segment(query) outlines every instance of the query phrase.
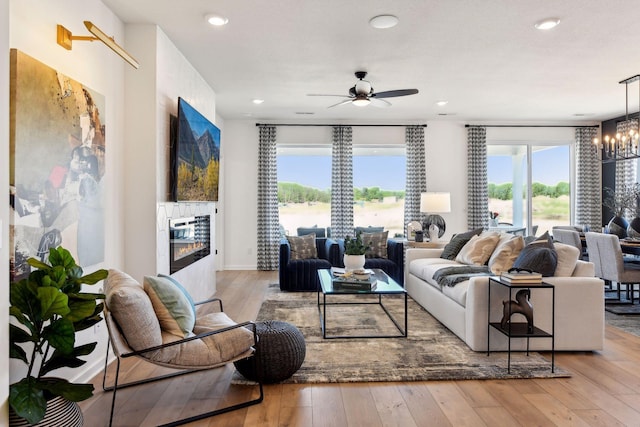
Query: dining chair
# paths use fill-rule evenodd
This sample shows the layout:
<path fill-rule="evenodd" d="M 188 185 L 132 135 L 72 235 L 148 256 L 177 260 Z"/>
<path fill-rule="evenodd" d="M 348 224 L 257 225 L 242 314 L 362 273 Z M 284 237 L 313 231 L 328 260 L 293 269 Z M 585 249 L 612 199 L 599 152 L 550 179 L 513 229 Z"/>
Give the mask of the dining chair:
<path fill-rule="evenodd" d="M 564 229 L 552 227 L 552 233 L 554 240 L 558 241 L 558 242 L 573 246 L 579 250 L 581 255 L 584 255 L 583 247 L 579 232 L 575 230 Z"/>
<path fill-rule="evenodd" d="M 623 286 L 626 288 L 627 298 L 630 304 L 634 303 L 634 285 L 640 284 L 640 265 L 631 263 L 625 263 L 618 236 L 613 234 L 607 234 L 591 232 L 587 232 L 585 235 L 589 260 L 594 266 L 596 276 L 606 281 L 610 281 L 617 284 L 617 299 L 607 299 L 607 302 L 623 303 L 621 299 L 621 291 Z"/>

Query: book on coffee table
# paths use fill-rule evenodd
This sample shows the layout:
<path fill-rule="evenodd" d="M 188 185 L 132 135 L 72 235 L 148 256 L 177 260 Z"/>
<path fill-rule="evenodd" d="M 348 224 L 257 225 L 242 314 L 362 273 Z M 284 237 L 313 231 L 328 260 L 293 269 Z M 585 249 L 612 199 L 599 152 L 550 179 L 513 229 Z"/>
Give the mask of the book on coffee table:
<path fill-rule="evenodd" d="M 364 280 L 359 280 L 351 277 L 347 278 L 343 277 L 334 277 L 332 281 L 334 289 L 368 290 L 372 290 L 376 288 L 377 279 L 373 277 L 369 277 L 368 279 Z"/>

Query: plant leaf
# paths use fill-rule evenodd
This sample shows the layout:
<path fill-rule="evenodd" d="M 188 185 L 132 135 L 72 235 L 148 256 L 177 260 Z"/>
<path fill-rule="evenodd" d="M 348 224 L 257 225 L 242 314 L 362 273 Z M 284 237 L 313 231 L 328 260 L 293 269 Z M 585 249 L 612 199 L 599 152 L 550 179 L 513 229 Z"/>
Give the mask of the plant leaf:
<path fill-rule="evenodd" d="M 75 297 L 71 297 L 68 302 L 68 306 L 71 311 L 64 317 L 73 322 L 79 321 L 85 318 L 90 316 L 94 313 L 96 305 L 95 300 L 88 300 L 76 299 Z"/>
<path fill-rule="evenodd" d="M 29 364 L 26 353 L 22 347 L 21 347 L 14 342 L 10 342 L 10 358 L 18 359 L 23 361 L 24 363 L 28 365 Z"/>
<path fill-rule="evenodd" d="M 17 414 L 25 419 L 31 424 L 36 424 L 44 418 L 47 404 L 42 391 L 38 386 L 38 382 L 36 378 L 29 376 L 10 386 L 10 391 L 9 402 L 11 406 Z"/>
<path fill-rule="evenodd" d="M 108 275 L 108 271 L 104 269 L 101 269 L 94 272 L 84 276 L 79 279 L 81 283 L 92 285 L 100 281 L 105 279 Z"/>
<path fill-rule="evenodd" d="M 59 318 L 43 329 L 43 338 L 49 342 L 51 346 L 63 353 L 68 355 L 73 351 L 75 340 L 75 331 L 72 322 L 65 318 Z"/>
<path fill-rule="evenodd" d="M 103 320 L 100 314 L 98 313 L 90 317 L 84 318 L 86 319 L 81 319 L 80 321 L 74 322 L 74 328 L 76 332 L 81 331 L 93 326 Z"/>
<path fill-rule="evenodd" d="M 91 384 L 79 384 L 71 383 L 66 380 L 59 379 L 57 381 L 43 385 L 51 394 L 64 397 L 65 399 L 76 402 L 90 398 L 93 394 L 94 386 Z"/>
<path fill-rule="evenodd" d="M 63 316 L 68 314 L 70 310 L 68 306 L 68 299 L 67 295 L 61 292 L 55 287 L 48 286 L 46 287 L 41 287 L 37 289 L 38 298 L 40 301 L 42 320 L 50 319 L 55 314 Z"/>
<path fill-rule="evenodd" d="M 76 356 L 84 356 L 90 354 L 95 348 L 98 342 L 94 342 L 74 348 L 71 354 L 66 355 L 56 350 L 48 361 L 41 367 L 39 375 L 44 375 L 56 369 L 64 367 L 71 367 L 73 368 L 81 366 L 87 362 L 80 359 Z"/>
<path fill-rule="evenodd" d="M 21 343 L 35 341 L 34 337 L 24 330 L 13 324 L 10 324 L 10 341 L 12 342 Z"/>
<path fill-rule="evenodd" d="M 31 291 L 28 280 L 25 279 L 20 281 L 12 283 L 10 287 L 10 304 L 18 308 L 20 312 L 28 316 L 33 319 L 34 317 L 33 307 L 39 307 L 36 296 Z"/>
<path fill-rule="evenodd" d="M 43 270 L 47 270 L 52 267 L 51 266 L 35 258 L 29 258 L 27 261 L 28 264 L 33 267 L 37 269 Z"/>

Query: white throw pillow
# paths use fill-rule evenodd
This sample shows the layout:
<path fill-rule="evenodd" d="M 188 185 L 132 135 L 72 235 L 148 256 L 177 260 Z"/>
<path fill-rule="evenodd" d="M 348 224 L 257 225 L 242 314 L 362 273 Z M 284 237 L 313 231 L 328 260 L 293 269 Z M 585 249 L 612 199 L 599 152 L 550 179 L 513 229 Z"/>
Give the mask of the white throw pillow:
<path fill-rule="evenodd" d="M 486 264 L 497 245 L 500 239 L 500 233 L 494 232 L 490 232 L 477 236 L 473 236 L 460 251 L 456 257 L 456 261 L 463 264 L 472 265 L 482 265 Z"/>
<path fill-rule="evenodd" d="M 488 265 L 491 272 L 498 275 L 509 270 L 520 253 L 524 246 L 524 237 L 519 235 L 517 236 L 513 236 L 509 239 L 501 239 L 491 256 L 488 262 Z"/>
<path fill-rule="evenodd" d="M 575 246 L 554 242 L 554 246 L 557 254 L 557 264 L 554 276 L 559 277 L 571 277 L 578 261 L 580 257 L 580 252 Z"/>

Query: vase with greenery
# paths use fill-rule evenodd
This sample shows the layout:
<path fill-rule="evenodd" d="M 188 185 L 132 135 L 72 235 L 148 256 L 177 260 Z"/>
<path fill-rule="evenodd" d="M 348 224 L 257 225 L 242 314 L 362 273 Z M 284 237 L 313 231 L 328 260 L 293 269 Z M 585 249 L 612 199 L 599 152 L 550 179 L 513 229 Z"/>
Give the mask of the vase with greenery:
<path fill-rule="evenodd" d="M 97 342 L 75 346 L 75 333 L 89 328 L 102 320 L 103 294 L 82 292 L 82 284 L 93 285 L 106 278 L 109 273 L 103 268 L 85 276 L 68 250 L 59 247 L 50 249 L 47 263 L 31 257 L 28 262 L 33 269 L 27 278 L 10 284 L 10 313 L 21 326 L 10 322 L 10 357 L 21 360 L 27 365 L 28 369 L 24 378 L 10 385 L 9 403 L 14 412 L 31 424 L 39 423 L 45 416 L 48 399 L 60 396 L 75 403 L 93 396 L 93 385 L 72 383 L 65 379 L 45 376 L 53 370 L 64 367 L 76 368 L 86 363 L 78 357 L 88 355 L 96 348 Z"/>
<path fill-rule="evenodd" d="M 369 246 L 364 244 L 362 239 L 361 232 L 357 232 L 355 239 L 347 235 L 344 242 L 344 248 L 345 248 L 343 261 L 345 265 L 345 269 L 348 271 L 358 270 L 363 268 L 365 263 L 365 254 Z"/>

